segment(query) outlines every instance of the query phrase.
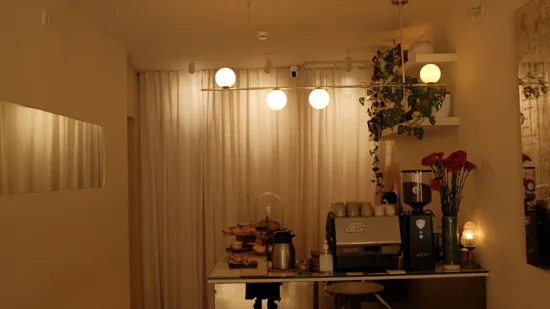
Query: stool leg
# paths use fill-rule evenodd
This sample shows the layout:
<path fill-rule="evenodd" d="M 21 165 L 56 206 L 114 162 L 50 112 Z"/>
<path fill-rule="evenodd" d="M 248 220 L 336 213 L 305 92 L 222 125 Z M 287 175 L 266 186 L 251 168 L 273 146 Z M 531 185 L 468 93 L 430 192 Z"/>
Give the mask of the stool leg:
<path fill-rule="evenodd" d="M 381 304 L 385 306 L 387 309 L 391 309 L 391 308 L 387 302 L 378 294 L 375 294 L 375 296 Z"/>

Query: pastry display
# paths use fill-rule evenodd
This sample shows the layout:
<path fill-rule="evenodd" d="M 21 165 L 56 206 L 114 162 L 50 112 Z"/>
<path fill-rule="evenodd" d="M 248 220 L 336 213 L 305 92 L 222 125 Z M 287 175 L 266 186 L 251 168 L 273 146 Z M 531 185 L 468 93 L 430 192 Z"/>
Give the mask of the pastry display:
<path fill-rule="evenodd" d="M 253 268 L 257 267 L 257 262 L 253 260 L 252 261 L 249 257 L 242 255 L 230 255 L 227 260 L 230 268 Z"/>
<path fill-rule="evenodd" d="M 270 220 L 269 221 L 265 220 L 263 220 L 259 222 L 258 227 L 263 227 L 270 231 L 276 231 L 281 230 L 281 226 L 279 222 Z"/>
<path fill-rule="evenodd" d="M 243 248 L 243 242 L 241 241 L 233 241 L 231 246 L 233 250 L 242 250 Z"/>
<path fill-rule="evenodd" d="M 267 255 L 267 254 L 272 252 L 273 248 L 272 244 L 267 246 L 258 244 L 254 244 L 252 250 L 254 254 L 263 255 Z"/>
<path fill-rule="evenodd" d="M 250 236 L 255 235 L 255 227 L 251 225 L 248 225 L 244 226 L 233 226 L 223 229 L 223 233 L 227 235 L 244 236 Z"/>

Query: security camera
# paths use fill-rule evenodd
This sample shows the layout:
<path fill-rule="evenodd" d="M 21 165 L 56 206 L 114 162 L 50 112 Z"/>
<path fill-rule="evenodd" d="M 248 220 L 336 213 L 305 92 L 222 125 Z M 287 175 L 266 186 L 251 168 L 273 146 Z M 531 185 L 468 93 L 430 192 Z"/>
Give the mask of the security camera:
<path fill-rule="evenodd" d="M 297 78 L 298 74 L 298 67 L 295 65 L 294 65 L 290 67 L 290 74 L 291 78 Z"/>

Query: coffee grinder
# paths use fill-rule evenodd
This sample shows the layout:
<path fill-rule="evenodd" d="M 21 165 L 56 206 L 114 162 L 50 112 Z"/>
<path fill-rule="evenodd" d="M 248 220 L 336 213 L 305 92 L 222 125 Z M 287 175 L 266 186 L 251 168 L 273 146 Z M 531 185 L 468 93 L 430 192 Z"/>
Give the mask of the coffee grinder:
<path fill-rule="evenodd" d="M 424 206 L 430 203 L 432 195 L 430 184 L 432 177 L 432 170 L 404 170 L 402 173 L 402 192 L 403 202 L 413 208 L 400 216 L 401 220 L 403 244 L 403 265 L 405 270 L 433 270 L 435 265 L 432 219 L 433 213 L 430 211 L 425 211 Z"/>

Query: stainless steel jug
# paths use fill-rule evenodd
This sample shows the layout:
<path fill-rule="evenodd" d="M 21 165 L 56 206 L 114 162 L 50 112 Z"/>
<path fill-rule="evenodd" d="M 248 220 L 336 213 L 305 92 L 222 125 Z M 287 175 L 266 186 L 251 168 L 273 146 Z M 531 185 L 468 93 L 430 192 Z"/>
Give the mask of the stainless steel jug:
<path fill-rule="evenodd" d="M 292 238 L 296 235 L 294 235 L 289 232 L 279 232 L 274 235 L 274 245 L 271 257 L 272 268 L 282 270 L 289 270 L 295 268 L 295 249 L 292 243 Z"/>

